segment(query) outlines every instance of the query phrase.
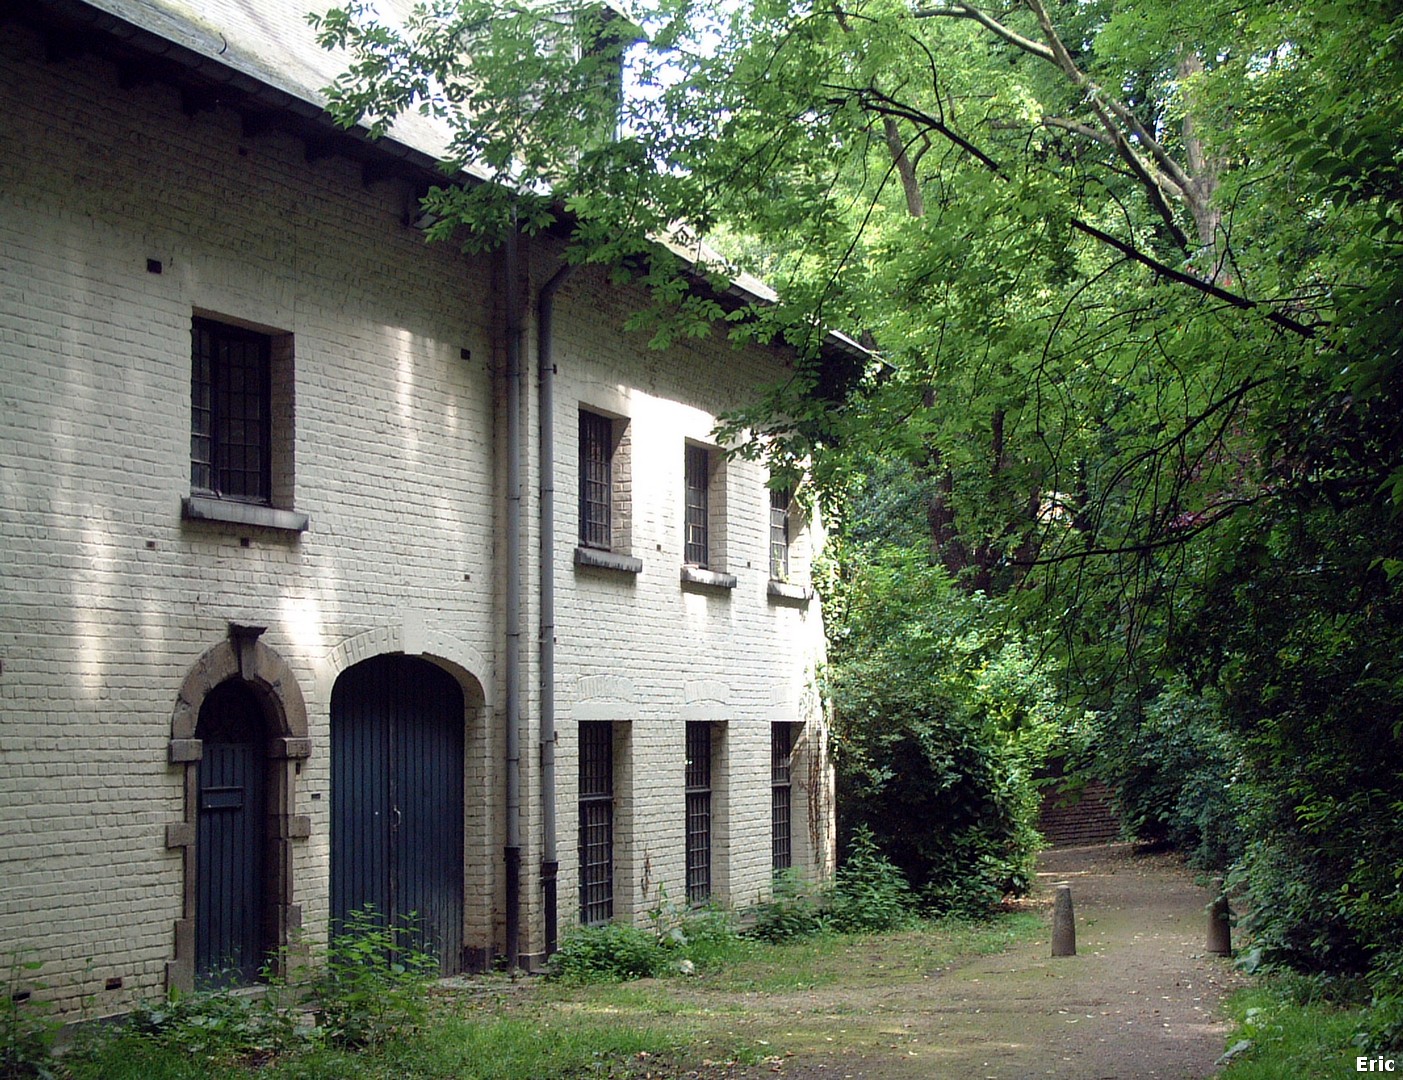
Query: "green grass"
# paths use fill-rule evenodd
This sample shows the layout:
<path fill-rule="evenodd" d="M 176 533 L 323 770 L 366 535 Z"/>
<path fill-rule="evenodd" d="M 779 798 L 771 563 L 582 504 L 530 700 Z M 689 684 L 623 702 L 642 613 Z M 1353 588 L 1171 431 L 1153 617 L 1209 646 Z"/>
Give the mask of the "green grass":
<path fill-rule="evenodd" d="M 753 944 L 731 963 L 706 978 L 707 987 L 721 991 L 772 993 L 797 992 L 841 983 L 853 985 L 924 974 L 947 966 L 963 956 L 994 954 L 1020 941 L 1035 938 L 1046 932 L 1044 917 L 1034 913 L 1019 913 L 985 921 L 942 920 L 922 923 L 910 930 L 878 934 L 831 935 L 771 946 Z"/>
<path fill-rule="evenodd" d="M 251 1076 L 273 1080 L 514 1080 L 594 1076 L 626 1074 L 630 1062 L 664 1060 L 680 1052 L 685 1042 L 676 1031 L 611 1023 L 606 1017 L 558 1016 L 481 1017 L 458 1015 L 446 1008 L 421 1032 L 361 1052 L 315 1049 L 264 1062 L 219 1061 L 132 1036 L 115 1039 L 86 1054 L 69 1056 L 63 1063 L 73 1080 L 246 1080 Z"/>
<path fill-rule="evenodd" d="M 1243 1039 L 1251 1042 L 1251 1048 L 1236 1056 L 1221 1074 L 1222 1080 L 1323 1080 L 1356 1075 L 1355 1059 L 1363 1053 L 1352 1040 L 1365 1024 L 1367 1010 L 1362 1006 L 1344 1006 L 1322 1001 L 1302 1004 L 1292 1000 L 1278 987 L 1268 982 L 1259 987 L 1238 992 L 1227 1002 L 1227 1010 L 1238 1026 L 1228 1040 L 1229 1047 Z"/>
<path fill-rule="evenodd" d="M 816 987 L 869 988 L 893 980 L 921 978 L 971 956 L 989 954 L 1046 932 L 1042 916 L 1022 913 L 980 923 L 943 921 L 889 934 L 835 935 L 776 946 L 742 939 L 720 951 L 698 975 L 606 984 L 483 981 L 466 993 L 434 992 L 427 1021 L 416 1031 L 365 1050 L 304 1049 L 264 1060 L 192 1053 L 139 1035 L 111 1034 L 63 1059 L 60 1075 L 76 1080 L 392 1080 L 573 1080 L 678 1075 L 707 1061 L 756 1064 L 783 1044 L 797 1048 L 825 1045 L 835 1016 L 861 1008 L 857 1001 L 833 1000 L 817 1011 L 799 995 Z"/>

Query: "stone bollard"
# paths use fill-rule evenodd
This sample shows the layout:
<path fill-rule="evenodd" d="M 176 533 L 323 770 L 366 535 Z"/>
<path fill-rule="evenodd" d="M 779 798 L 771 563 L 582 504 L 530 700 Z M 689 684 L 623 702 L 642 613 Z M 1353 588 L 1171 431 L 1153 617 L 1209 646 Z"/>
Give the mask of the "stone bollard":
<path fill-rule="evenodd" d="M 1227 896 L 1224 890 L 1222 878 L 1215 878 L 1214 887 L 1215 897 L 1210 907 L 1206 951 L 1211 954 L 1229 957 L 1232 953 L 1231 938 L 1231 913 Z"/>
<path fill-rule="evenodd" d="M 1057 888 L 1053 912 L 1052 957 L 1076 956 L 1076 949 L 1074 914 L 1070 886 L 1062 883 Z"/>

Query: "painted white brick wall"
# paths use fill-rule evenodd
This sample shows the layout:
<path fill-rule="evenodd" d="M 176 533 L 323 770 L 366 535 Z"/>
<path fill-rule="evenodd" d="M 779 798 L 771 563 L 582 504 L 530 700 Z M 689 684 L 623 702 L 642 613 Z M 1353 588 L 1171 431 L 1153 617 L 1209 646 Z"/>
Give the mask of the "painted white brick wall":
<path fill-rule="evenodd" d="M 0 518 L 0 948 L 43 961 L 51 997 L 106 1012 L 161 990 L 185 887 L 181 853 L 165 848 L 165 829 L 184 815 L 183 768 L 166 763 L 176 696 L 191 666 L 237 623 L 268 627 L 261 640 L 288 662 L 306 703 L 313 752 L 299 775 L 295 811 L 311 818 L 311 838 L 294 841 L 295 900 L 314 936 L 328 915 L 330 697 L 337 674 L 358 660 L 384 652 L 420 652 L 447 666 L 486 705 L 466 718 L 466 941 L 502 946 L 502 636 L 503 460 L 499 266 L 424 242 L 402 222 L 412 194 L 398 181 L 363 187 L 358 166 L 335 157 L 307 164 L 302 143 L 284 134 L 245 138 L 232 111 L 184 116 L 176 91 L 160 85 L 122 91 L 113 67 L 95 59 L 46 64 L 41 39 L 17 27 L 0 48 Z M 682 439 L 708 440 L 714 417 L 781 372 L 771 354 L 694 341 L 660 354 L 619 329 L 635 298 L 584 272 L 560 293 L 556 322 L 557 595 L 561 924 L 575 921 L 575 722 L 592 716 L 630 723 L 635 805 L 629 808 L 631 864 L 619 868 L 620 913 L 647 911 L 661 888 L 682 897 L 682 740 L 686 718 L 723 720 L 729 771 L 722 900 L 745 904 L 769 887 L 769 723 L 808 720 L 810 746 L 822 741 L 812 675 L 823 651 L 819 611 L 767 599 L 768 505 L 762 468 L 742 461 L 727 465 L 727 567 L 739 584 L 722 595 L 680 586 Z M 198 311 L 291 333 L 295 357 L 295 507 L 312 518 L 304 535 L 181 520 L 180 499 L 189 493 L 190 319 Z M 632 547 L 645 569 L 633 579 L 574 569 L 576 417 L 582 403 L 612 409 L 632 422 Z M 535 467 L 528 461 L 523 636 L 524 736 L 523 948 L 540 952 L 538 712 Z M 821 874 L 831 868 L 831 781 L 820 771 L 818 822 L 810 837 L 796 787 L 796 859 Z M 538 285 L 554 269 L 552 251 L 538 245 L 532 272 Z M 614 676 L 614 697 L 593 695 L 595 676 Z M 534 394 L 525 395 L 526 430 L 535 431 Z"/>

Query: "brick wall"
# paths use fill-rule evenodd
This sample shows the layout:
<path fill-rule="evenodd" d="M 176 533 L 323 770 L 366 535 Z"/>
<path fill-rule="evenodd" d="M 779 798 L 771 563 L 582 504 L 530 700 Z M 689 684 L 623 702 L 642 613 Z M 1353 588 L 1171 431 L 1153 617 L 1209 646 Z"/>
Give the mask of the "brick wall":
<path fill-rule="evenodd" d="M 1045 791 L 1039 818 L 1039 828 L 1048 844 L 1054 847 L 1064 847 L 1108 843 L 1120 839 L 1120 824 L 1114 813 L 1111 791 L 1100 780 L 1089 780 L 1076 793 L 1065 793 L 1054 787 Z"/>
<path fill-rule="evenodd" d="M 171 87 L 120 88 L 114 68 L 94 58 L 47 64 L 42 39 L 18 27 L 0 42 L 0 362 L 4 373 L 0 436 L 0 944 L 41 961 L 51 994 L 68 1005 L 89 994 L 100 1013 L 162 989 L 182 911 L 186 866 L 166 831 L 186 816 L 186 767 L 170 763 L 173 713 L 191 667 L 227 638 L 229 623 L 266 627 L 259 641 L 284 661 L 305 703 L 312 755 L 288 774 L 311 835 L 292 840 L 293 888 L 304 926 L 319 935 L 328 915 L 330 696 L 338 674 L 359 660 L 388 651 L 424 654 L 451 671 L 466 688 L 465 939 L 488 950 L 502 946 L 503 454 L 499 266 L 423 240 L 403 223 L 412 192 L 394 180 L 364 187 L 358 166 L 334 157 L 308 164 L 301 142 L 277 133 L 247 139 L 229 109 L 187 116 Z M 767 498 L 762 467 L 737 461 L 726 468 L 728 590 L 685 589 L 680 582 L 682 440 L 708 441 L 714 417 L 781 372 L 773 354 L 696 341 L 660 354 L 618 329 L 634 298 L 584 271 L 561 291 L 556 319 L 557 549 L 561 921 L 575 918 L 574 723 L 590 717 L 629 725 L 633 789 L 628 856 L 619 871 L 624 912 L 682 895 L 682 735 L 687 718 L 718 722 L 727 762 L 721 898 L 749 903 L 769 886 L 769 723 L 809 721 L 800 752 L 811 789 L 796 793 L 796 851 L 815 873 L 831 868 L 831 790 L 813 676 L 822 645 L 818 604 L 780 603 L 767 596 Z M 278 333 L 292 350 L 276 364 L 294 390 L 282 411 L 295 433 L 276 461 L 275 494 L 311 519 L 306 533 L 181 519 L 181 499 L 190 493 L 190 323 L 197 313 Z M 582 404 L 630 418 L 631 549 L 645 566 L 636 576 L 574 568 L 576 417 Z M 539 952 L 540 781 L 537 762 L 535 466 L 525 469 L 524 737 L 524 948 Z M 541 244 L 532 253 L 536 284 L 553 272 L 555 253 Z M 536 430 L 534 395 L 524 394 L 525 431 Z"/>

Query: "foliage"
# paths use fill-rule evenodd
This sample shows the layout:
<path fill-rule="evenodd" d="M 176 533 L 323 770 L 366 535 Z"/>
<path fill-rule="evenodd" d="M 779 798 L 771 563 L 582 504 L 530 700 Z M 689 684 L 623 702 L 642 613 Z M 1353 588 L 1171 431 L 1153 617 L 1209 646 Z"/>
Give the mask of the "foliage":
<path fill-rule="evenodd" d="M 752 937 L 770 944 L 777 944 L 814 937 L 824 930 L 823 908 L 824 890 L 791 869 L 776 874 L 770 898 L 750 909 L 753 922 L 748 932 Z"/>
<path fill-rule="evenodd" d="M 648 930 L 622 923 L 611 922 L 605 924 L 572 928 L 561 937 L 558 951 L 550 959 L 551 977 L 573 982 L 616 981 L 651 977 L 663 973 L 667 964 L 667 951 L 657 936 Z"/>
<path fill-rule="evenodd" d="M 1243 853 L 1243 820 L 1250 798 L 1242 750 L 1222 722 L 1220 705 L 1214 693 L 1195 694 L 1181 681 L 1175 681 L 1146 702 L 1121 702 L 1097 716 L 1096 756 L 1089 765 L 1113 790 L 1120 820 L 1138 838 L 1152 842 L 1166 842 L 1188 855 L 1191 864 L 1203 869 L 1224 870 Z"/>
<path fill-rule="evenodd" d="M 881 461 L 912 528 L 837 553 L 833 676 L 846 830 L 867 821 L 882 851 L 937 905 L 1019 887 L 1031 847 L 1030 766 L 1076 724 L 1048 707 L 1054 684 L 1100 715 L 1107 770 L 1127 781 L 1126 806 L 1139 823 L 1194 844 L 1210 863 L 1239 851 L 1263 962 L 1340 972 L 1386 969 L 1403 946 L 1403 840 L 1394 825 L 1403 802 L 1403 548 L 1403 158 L 1403 7 L 1395 0 L 1024 3 L 698 3 L 660 0 L 637 6 L 647 39 L 635 48 L 619 138 L 605 134 L 619 85 L 601 77 L 629 40 L 584 20 L 587 48 L 540 47 L 567 39 L 561 6 L 432 4 L 401 35 L 357 5 L 322 20 L 326 41 L 349 47 L 354 65 L 331 96 L 343 123 L 421 108 L 456 126 L 455 164 L 504 183 L 449 186 L 433 197 L 437 237 L 490 245 L 512 220 L 533 231 L 555 221 L 571 233 L 568 259 L 605 264 L 651 289 L 652 307 L 632 320 L 662 344 L 718 321 L 737 342 L 783 340 L 797 351 L 794 376 L 727 420 L 724 431 L 782 468 L 808 467 L 831 510 Z M 649 239 L 715 236 L 782 287 L 783 303 L 732 311 L 686 287 L 678 263 Z M 876 345 L 882 362 L 856 368 L 819 355 L 825 326 Z"/>
<path fill-rule="evenodd" d="M 412 921 L 390 927 L 370 905 L 350 914 L 344 925 L 332 933 L 325 953 L 313 967 L 307 990 L 319 1008 L 319 1029 L 330 1044 L 350 1048 L 363 1048 L 415 1029 L 427 1016 L 429 990 L 439 970 L 436 958 L 417 947 Z"/>
<path fill-rule="evenodd" d="M 0 1008 L 0 1076 L 7 1080 L 23 1080 L 31 1077 L 43 1079 L 52 1076 L 51 1052 L 62 1023 L 52 1016 L 45 1003 L 32 996 L 46 987 L 33 976 L 42 966 L 40 962 L 22 959 L 19 953 L 11 953 Z"/>
<path fill-rule="evenodd" d="M 832 647 L 831 691 L 834 699 L 841 827 L 851 837 L 861 827 L 869 829 L 882 853 L 898 865 L 931 912 L 985 913 L 1007 894 L 1025 892 L 1031 882 L 1032 858 L 1040 842 L 1034 826 L 1039 801 L 1032 780 L 1049 751 L 1075 722 L 1057 703 L 1047 676 L 1018 637 L 1002 632 L 993 616 L 994 602 L 955 590 L 943 568 L 931 565 L 924 551 L 867 545 L 859 537 L 838 554 L 844 569 L 832 601 L 841 611 Z"/>
<path fill-rule="evenodd" d="M 901 870 L 881 854 L 872 831 L 867 826 L 859 826 L 854 832 L 847 855 L 839 869 L 824 915 L 824 924 L 835 931 L 845 933 L 874 933 L 890 931 L 909 926 L 914 918 L 915 898 Z"/>
<path fill-rule="evenodd" d="M 77 1075 L 110 1073 L 115 1061 L 144 1062 L 131 1075 L 159 1075 L 163 1070 L 182 1077 L 185 1062 L 199 1066 L 194 1072 L 253 1061 L 299 1060 L 327 1051 L 360 1051 L 415 1034 L 429 1016 L 430 990 L 437 972 L 437 960 L 415 947 L 413 925 L 388 926 L 373 908 L 353 912 L 309 963 L 288 972 L 295 951 L 286 952 L 278 969 L 266 967 L 259 987 L 246 990 L 204 990 L 192 993 L 172 992 L 166 999 L 140 1004 L 110 1040 L 98 1038 L 72 1055 Z"/>
<path fill-rule="evenodd" d="M 1221 1076 L 1228 1080 L 1272 1080 L 1287 1076 L 1309 1080 L 1325 1080 L 1339 1076 L 1343 1067 L 1353 1072 L 1354 1059 L 1365 1052 L 1355 1037 L 1367 1015 L 1360 1002 L 1335 993 L 1319 980 L 1272 980 L 1260 987 L 1233 995 L 1227 1007 L 1237 1026 L 1227 1039 L 1228 1047 L 1237 1049 Z"/>
<path fill-rule="evenodd" d="M 651 914 L 652 927 L 646 929 L 618 922 L 572 928 L 562 936 L 558 951 L 551 957 L 549 971 L 552 978 L 574 983 L 622 981 L 666 975 L 688 970 L 693 972 L 715 967 L 734 958 L 741 944 L 732 916 L 722 909 L 680 907 L 669 902 L 663 893 Z"/>

